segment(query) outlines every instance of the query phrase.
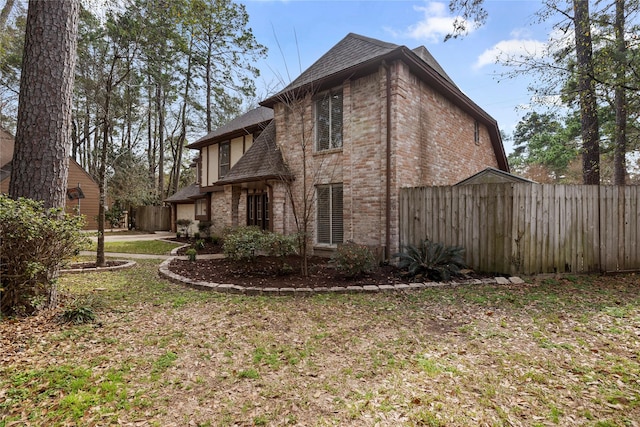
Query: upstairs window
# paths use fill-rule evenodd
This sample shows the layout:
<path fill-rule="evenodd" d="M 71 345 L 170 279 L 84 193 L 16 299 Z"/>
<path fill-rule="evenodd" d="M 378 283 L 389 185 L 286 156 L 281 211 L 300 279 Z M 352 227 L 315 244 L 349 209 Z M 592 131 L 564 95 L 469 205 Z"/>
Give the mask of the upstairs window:
<path fill-rule="evenodd" d="M 342 91 L 333 91 L 322 94 L 315 102 L 316 146 L 316 150 L 320 151 L 338 148 L 342 147 L 343 143 L 342 133 L 343 127 L 343 96 Z"/>
<path fill-rule="evenodd" d="M 343 184 L 333 184 L 331 185 L 324 185 L 316 187 L 317 195 L 317 221 L 316 225 L 317 229 L 317 243 L 321 244 L 336 245 L 343 242 Z"/>
<path fill-rule="evenodd" d="M 227 140 L 227 142 L 223 142 L 219 144 L 219 169 L 218 178 L 220 179 L 224 177 L 229 172 L 230 166 L 230 144 Z"/>

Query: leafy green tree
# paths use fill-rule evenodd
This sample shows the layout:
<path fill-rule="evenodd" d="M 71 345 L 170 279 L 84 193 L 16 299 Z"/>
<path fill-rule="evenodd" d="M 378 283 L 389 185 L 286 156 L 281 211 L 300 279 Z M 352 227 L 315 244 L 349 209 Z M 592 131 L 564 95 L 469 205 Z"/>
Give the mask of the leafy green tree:
<path fill-rule="evenodd" d="M 565 126 L 554 114 L 533 112 L 527 114 L 517 125 L 513 135 L 514 151 L 509 157 L 510 164 L 518 171 L 528 176 L 527 170 L 533 166 L 543 166 L 545 170 L 549 171 L 550 179 L 556 182 L 560 181 L 565 174 L 570 164 L 579 154 L 577 139 L 579 132 L 579 121 L 574 117 L 569 118 Z"/>

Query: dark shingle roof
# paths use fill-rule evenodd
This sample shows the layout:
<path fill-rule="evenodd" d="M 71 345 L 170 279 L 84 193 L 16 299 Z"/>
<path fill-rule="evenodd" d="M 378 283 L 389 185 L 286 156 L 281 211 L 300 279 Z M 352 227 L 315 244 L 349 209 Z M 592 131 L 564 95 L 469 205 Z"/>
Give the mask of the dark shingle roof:
<path fill-rule="evenodd" d="M 424 46 L 413 49 L 350 33 L 283 90 L 260 103 L 262 106 L 273 107 L 276 103 L 283 102 L 311 93 L 328 89 L 348 79 L 366 75 L 375 72 L 383 61 L 391 62 L 397 60 L 405 62 L 418 77 L 479 121 L 487 126 L 500 169 L 508 172 L 509 168 L 498 126 L 496 121 L 462 92 Z"/>
<path fill-rule="evenodd" d="M 285 165 L 280 150 L 276 144 L 276 129 L 275 122 L 271 121 L 252 145 L 231 169 L 227 175 L 216 183 L 216 185 L 256 181 L 267 179 L 289 179 L 293 177 Z"/>
<path fill-rule="evenodd" d="M 177 192 L 163 201 L 171 203 L 189 202 L 193 202 L 195 198 L 201 196 L 200 190 L 200 186 L 197 184 L 193 184 L 177 191 Z"/>
<path fill-rule="evenodd" d="M 306 70 L 297 78 L 281 91 L 263 102 L 263 105 L 270 105 L 274 101 L 281 98 L 284 94 L 330 77 L 366 66 L 370 62 L 378 62 L 388 55 L 398 53 L 403 50 L 410 51 L 405 47 L 356 34 L 350 33 Z M 412 50 L 422 61 L 452 84 L 453 82 L 440 65 L 424 46 Z"/>
<path fill-rule="evenodd" d="M 269 108 L 260 106 L 239 116 L 227 123 L 217 128 L 188 146 L 188 148 L 199 148 L 212 142 L 223 139 L 237 133 L 251 133 L 255 130 L 266 125 L 266 123 L 273 119 L 273 110 Z"/>

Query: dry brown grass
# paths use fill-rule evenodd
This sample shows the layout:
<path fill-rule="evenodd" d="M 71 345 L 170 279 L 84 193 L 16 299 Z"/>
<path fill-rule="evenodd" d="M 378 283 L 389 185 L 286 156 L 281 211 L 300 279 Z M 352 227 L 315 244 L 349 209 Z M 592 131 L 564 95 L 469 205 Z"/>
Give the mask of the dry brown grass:
<path fill-rule="evenodd" d="M 74 295 L 99 293 L 107 308 L 99 310 L 100 324 L 75 326 L 56 323 L 53 313 L 21 321 L 0 321 L 0 426 L 21 425 L 46 426 L 60 425 L 243 426 L 255 425 L 346 426 L 399 426 L 554 425 L 635 426 L 640 418 L 640 277 L 633 275 L 609 277 L 586 276 L 541 280 L 522 286 L 466 286 L 434 289 L 403 294 L 321 295 L 310 298 L 232 296 L 193 291 L 157 278 L 155 263 L 142 261 L 132 270 L 62 277 L 61 286 Z"/>

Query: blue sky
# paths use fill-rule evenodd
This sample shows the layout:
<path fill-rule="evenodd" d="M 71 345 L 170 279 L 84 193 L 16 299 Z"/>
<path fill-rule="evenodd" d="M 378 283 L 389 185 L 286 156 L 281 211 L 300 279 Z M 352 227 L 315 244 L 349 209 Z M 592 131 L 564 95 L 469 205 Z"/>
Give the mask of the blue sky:
<path fill-rule="evenodd" d="M 310 1 L 292 0 L 286 1 L 240 0 L 246 7 L 250 17 L 250 25 L 258 41 L 269 48 L 268 58 L 256 64 L 262 72 L 257 84 L 259 94 L 264 97 L 296 77 L 350 32 L 413 48 L 423 45 L 428 49 L 463 92 L 498 121 L 500 129 L 510 134 L 531 103 L 531 95 L 527 90 L 529 78 L 508 79 L 498 76 L 507 68 L 495 64 L 496 52 L 516 54 L 524 50 L 530 53 L 542 49 L 549 36 L 549 25 L 536 24 L 535 14 L 542 6 L 540 1 L 520 0 L 485 0 L 489 17 L 486 25 L 459 39 L 443 42 L 444 35 L 449 31 L 453 18 L 448 9 L 448 1 Z M 505 148 L 509 153 L 513 148 L 505 141 Z"/>

